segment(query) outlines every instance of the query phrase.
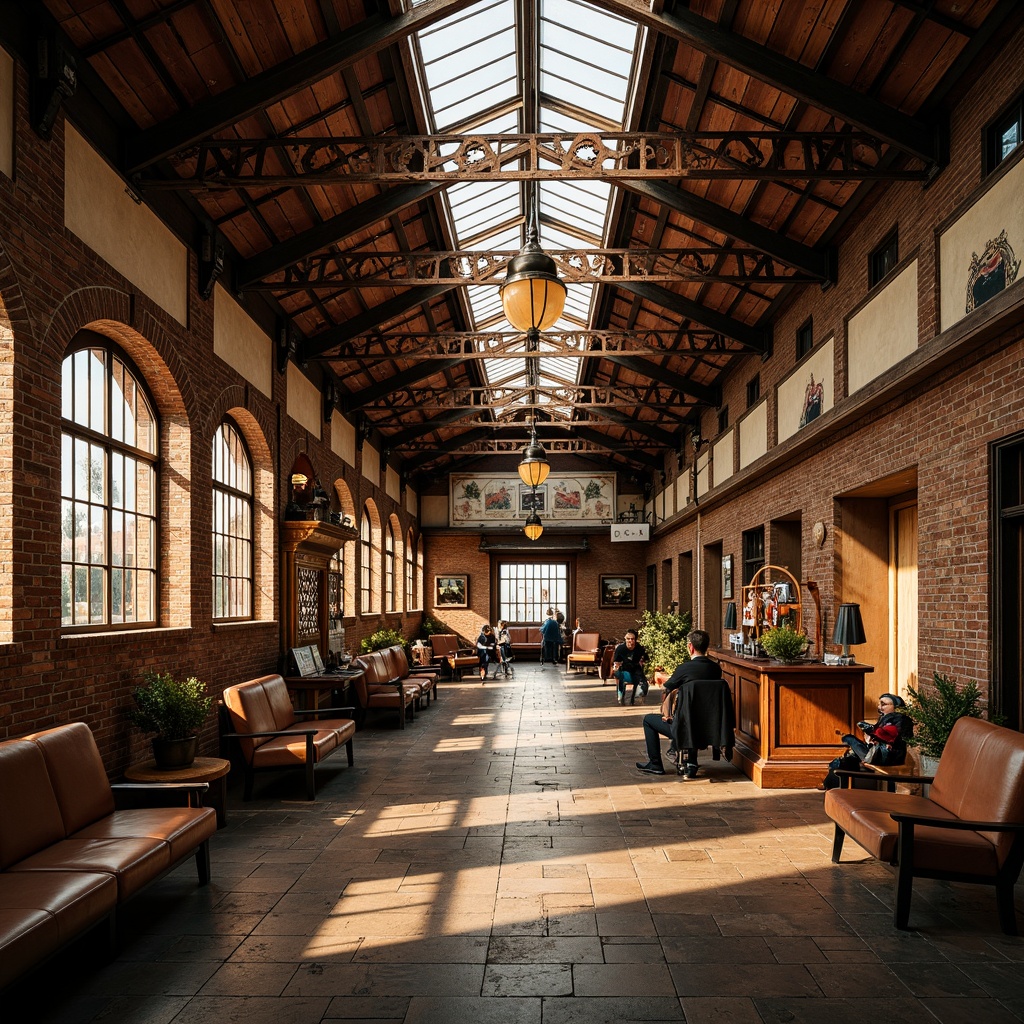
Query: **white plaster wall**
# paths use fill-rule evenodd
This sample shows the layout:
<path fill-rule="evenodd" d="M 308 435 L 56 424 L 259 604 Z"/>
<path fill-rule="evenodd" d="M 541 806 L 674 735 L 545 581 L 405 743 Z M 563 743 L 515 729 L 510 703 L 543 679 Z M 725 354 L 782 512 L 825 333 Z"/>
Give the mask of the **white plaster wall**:
<path fill-rule="evenodd" d="M 310 434 L 319 439 L 322 431 L 322 395 L 318 388 L 310 382 L 294 362 L 289 361 L 286 374 L 287 391 L 286 402 L 286 410 L 288 415 L 306 429 Z"/>
<path fill-rule="evenodd" d="M 734 474 L 734 433 L 733 429 L 729 429 L 713 443 L 713 454 L 714 476 L 716 486 L 722 483 Z"/>
<path fill-rule="evenodd" d="M 216 285 L 213 293 L 214 312 L 213 341 L 215 354 L 227 363 L 268 398 L 272 391 L 272 339 L 263 332 L 243 308 L 220 286 Z"/>
<path fill-rule="evenodd" d="M 762 399 L 759 403 L 752 407 L 740 421 L 737 426 L 739 433 L 739 468 L 743 469 L 767 452 L 767 399 Z"/>
<path fill-rule="evenodd" d="M 362 475 L 372 483 L 379 486 L 380 480 L 380 454 L 372 445 L 367 442 L 365 442 L 362 451 Z"/>
<path fill-rule="evenodd" d="M 331 428 L 331 450 L 347 464 L 354 467 L 356 463 L 356 443 L 355 428 L 345 417 L 336 410 L 332 413 Z"/>
<path fill-rule="evenodd" d="M 676 496 L 676 506 L 678 510 L 683 510 L 690 502 L 690 496 L 691 474 L 688 469 L 682 472 L 675 482 Z"/>
<path fill-rule="evenodd" d="M 980 256 L 990 241 L 998 237 L 1003 229 L 1017 260 L 1024 262 L 1024 163 L 1020 161 L 1000 179 L 942 234 L 940 241 L 940 323 L 943 331 L 966 315 L 967 285 L 971 259 L 976 254 Z M 1017 279 L 1022 277 L 1018 270 Z"/>
<path fill-rule="evenodd" d="M 848 390 L 851 395 L 918 348 L 918 265 L 916 259 L 901 272 L 873 299 L 856 313 L 847 323 L 847 336 Z"/>
<path fill-rule="evenodd" d="M 778 440 L 780 444 L 799 430 L 807 386 L 812 376 L 815 382 L 821 384 L 823 389 L 822 414 L 834 407 L 835 370 L 834 365 L 835 340 L 833 335 L 812 350 L 811 354 L 779 385 L 777 393 Z"/>
<path fill-rule="evenodd" d="M 710 488 L 710 474 L 709 469 L 710 461 L 709 454 L 706 452 L 697 459 L 697 484 L 696 491 L 698 497 L 703 496 Z"/>
<path fill-rule="evenodd" d="M 5 50 L 0 49 L 0 172 L 13 179 L 14 135 L 14 60 Z"/>
<path fill-rule="evenodd" d="M 420 520 L 422 527 L 447 527 L 449 523 L 449 510 L 448 497 L 439 495 L 426 495 L 420 500 L 421 513 Z"/>
<path fill-rule="evenodd" d="M 65 226 L 109 264 L 181 324 L 187 323 L 188 273 L 188 254 L 186 248 L 146 206 L 135 203 L 125 192 L 125 182 L 68 123 L 65 132 Z"/>

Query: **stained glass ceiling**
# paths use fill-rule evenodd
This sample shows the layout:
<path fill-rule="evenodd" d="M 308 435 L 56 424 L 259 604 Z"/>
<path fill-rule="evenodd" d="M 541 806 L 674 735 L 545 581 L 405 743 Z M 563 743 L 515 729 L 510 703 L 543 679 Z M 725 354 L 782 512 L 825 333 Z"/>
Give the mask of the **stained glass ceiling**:
<path fill-rule="evenodd" d="M 623 130 L 639 31 L 635 23 L 612 16 L 578 0 L 495 0 L 479 4 L 417 35 L 415 49 L 425 87 L 428 127 L 433 133 L 568 133 Z M 453 247 L 483 251 L 517 250 L 524 244 L 529 207 L 535 187 L 540 243 L 548 251 L 599 247 L 606 241 L 612 190 L 605 182 L 565 180 L 540 183 L 466 181 L 448 188 L 446 198 L 454 232 Z M 542 337 L 538 402 L 551 420 L 570 420 L 573 406 L 552 393 L 552 389 L 573 387 L 584 364 L 582 360 L 546 355 Z M 504 316 L 497 287 L 469 287 L 468 299 L 474 330 L 503 332 L 513 330 Z M 588 327 L 594 285 L 569 283 L 564 313 L 552 330 L 571 331 Z M 523 361 L 482 360 L 487 385 L 527 389 L 526 338 Z M 497 417 L 517 411 L 514 406 L 491 409 Z M 526 54 L 527 40 L 534 40 L 535 52 Z M 528 17 L 536 17 L 537 25 L 523 24 Z"/>

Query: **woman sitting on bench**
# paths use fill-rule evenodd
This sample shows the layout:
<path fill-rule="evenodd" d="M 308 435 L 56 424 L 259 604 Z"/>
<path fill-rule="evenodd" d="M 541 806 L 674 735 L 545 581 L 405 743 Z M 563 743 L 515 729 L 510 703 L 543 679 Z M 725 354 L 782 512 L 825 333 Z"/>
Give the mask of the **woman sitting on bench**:
<path fill-rule="evenodd" d="M 848 748 L 847 752 L 829 763 L 829 773 L 817 789 L 824 790 L 840 787 L 842 779 L 834 773 L 838 770 L 857 771 L 865 761 L 880 767 L 901 765 L 905 762 L 907 753 L 906 740 L 913 735 L 913 721 L 907 714 L 898 710 L 906 707 L 904 700 L 897 695 L 887 693 L 879 696 L 878 705 L 879 718 L 873 725 L 865 721 L 856 723 L 868 739 L 863 740 L 851 734 L 842 735 L 842 739 Z"/>

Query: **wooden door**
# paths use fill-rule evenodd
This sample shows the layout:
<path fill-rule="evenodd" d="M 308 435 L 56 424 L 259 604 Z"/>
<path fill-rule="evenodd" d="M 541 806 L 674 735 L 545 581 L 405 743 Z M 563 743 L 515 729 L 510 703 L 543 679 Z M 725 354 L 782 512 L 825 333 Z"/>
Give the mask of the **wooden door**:
<path fill-rule="evenodd" d="M 890 665 L 889 691 L 906 697 L 908 687 L 918 688 L 917 642 L 918 636 L 918 591 L 917 580 L 918 558 L 918 508 L 915 502 L 894 506 L 890 512 L 890 576 L 892 584 L 891 592 Z"/>

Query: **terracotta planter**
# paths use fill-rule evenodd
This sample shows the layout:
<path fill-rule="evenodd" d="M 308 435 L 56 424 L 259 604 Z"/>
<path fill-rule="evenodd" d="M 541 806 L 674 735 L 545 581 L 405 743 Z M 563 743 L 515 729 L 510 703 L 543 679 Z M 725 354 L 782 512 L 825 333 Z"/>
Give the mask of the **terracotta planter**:
<path fill-rule="evenodd" d="M 177 769 L 189 767 L 195 760 L 198 750 L 198 736 L 193 736 L 180 739 L 169 739 L 162 737 L 157 737 L 152 740 L 153 755 L 158 768 L 167 769 Z"/>

